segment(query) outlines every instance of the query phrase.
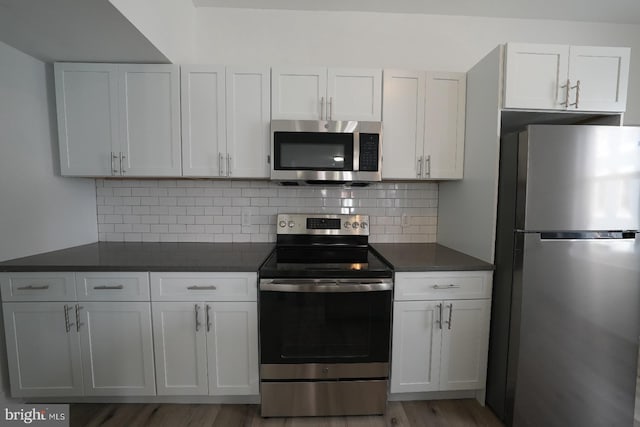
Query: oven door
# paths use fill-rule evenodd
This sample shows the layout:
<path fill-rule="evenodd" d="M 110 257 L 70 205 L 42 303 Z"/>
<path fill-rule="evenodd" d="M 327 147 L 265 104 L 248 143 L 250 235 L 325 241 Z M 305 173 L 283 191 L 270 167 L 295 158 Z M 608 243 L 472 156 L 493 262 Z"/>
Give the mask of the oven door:
<path fill-rule="evenodd" d="M 365 281 L 345 280 L 321 281 L 288 279 L 290 280 L 262 280 L 260 290 L 260 320 L 261 364 L 329 364 L 389 362 L 392 285 L 390 279 Z"/>

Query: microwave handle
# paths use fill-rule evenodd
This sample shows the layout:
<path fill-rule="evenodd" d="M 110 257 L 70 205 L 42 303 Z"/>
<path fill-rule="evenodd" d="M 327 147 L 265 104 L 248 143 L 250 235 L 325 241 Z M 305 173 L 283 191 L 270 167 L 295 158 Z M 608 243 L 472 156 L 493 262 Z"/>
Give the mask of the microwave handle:
<path fill-rule="evenodd" d="M 328 108 L 329 106 L 329 111 L 328 120 L 333 120 L 333 97 L 330 97 L 329 99 Z"/>
<path fill-rule="evenodd" d="M 324 97 L 321 97 L 320 100 L 320 120 L 324 120 L 324 108 L 325 110 L 324 103 Z"/>

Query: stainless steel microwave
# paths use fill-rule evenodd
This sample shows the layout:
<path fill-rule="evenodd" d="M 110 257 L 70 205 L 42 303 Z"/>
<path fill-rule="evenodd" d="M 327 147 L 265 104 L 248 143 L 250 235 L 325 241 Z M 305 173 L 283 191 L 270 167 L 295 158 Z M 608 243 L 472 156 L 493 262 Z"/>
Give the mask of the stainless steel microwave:
<path fill-rule="evenodd" d="M 272 120 L 271 125 L 271 179 L 282 181 L 301 181 L 309 183 L 338 182 L 363 182 L 381 181 L 382 126 L 381 122 L 352 121 L 279 120 Z"/>

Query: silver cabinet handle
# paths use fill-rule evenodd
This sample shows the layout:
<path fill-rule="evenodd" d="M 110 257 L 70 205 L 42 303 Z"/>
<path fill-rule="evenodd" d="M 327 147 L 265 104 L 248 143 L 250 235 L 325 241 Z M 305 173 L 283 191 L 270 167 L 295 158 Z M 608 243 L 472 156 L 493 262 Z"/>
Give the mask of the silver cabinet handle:
<path fill-rule="evenodd" d="M 424 174 L 426 178 L 429 178 L 430 176 L 431 162 L 431 157 L 432 156 L 428 155 L 425 157 L 424 166 L 424 170 L 425 168 Z"/>
<path fill-rule="evenodd" d="M 569 97 L 571 88 L 570 81 L 571 80 L 567 79 L 566 84 L 561 86 L 561 88 L 565 88 L 565 101 L 559 104 L 568 108 L 569 106 Z"/>
<path fill-rule="evenodd" d="M 433 289 L 450 289 L 459 288 L 462 286 L 458 285 L 450 284 L 445 286 L 437 285 L 437 284 L 432 286 Z"/>
<path fill-rule="evenodd" d="M 320 112 L 320 120 L 322 120 L 324 119 L 323 115 L 324 117 L 324 97 L 321 97 L 320 102 L 321 107 Z"/>
<path fill-rule="evenodd" d="M 422 176 L 422 161 L 423 157 L 421 156 L 420 156 L 417 161 L 417 176 L 418 178 Z"/>
<path fill-rule="evenodd" d="M 194 305 L 195 317 L 195 331 L 198 332 L 201 324 L 199 320 L 199 312 L 200 306 L 197 304 Z"/>
<path fill-rule="evenodd" d="M 449 310 L 448 325 L 448 329 L 450 330 L 452 326 L 452 313 L 453 305 L 451 302 L 449 305 Z"/>
<path fill-rule="evenodd" d="M 45 290 L 49 288 L 49 285 L 41 285 L 37 286 L 31 285 L 27 285 L 29 286 L 18 287 L 17 290 Z"/>
<path fill-rule="evenodd" d="M 576 89 L 576 96 L 575 101 L 577 102 L 569 104 L 571 106 L 575 106 L 576 109 L 580 108 L 579 107 L 580 86 L 580 80 L 577 80 L 576 85 L 571 87 L 571 89 Z"/>
<path fill-rule="evenodd" d="M 123 165 L 123 160 L 127 158 L 126 157 L 123 153 L 124 152 L 120 152 L 120 170 L 121 174 L 125 174 L 126 172 L 126 170 L 124 166 Z"/>
<path fill-rule="evenodd" d="M 80 330 L 81 323 L 80 320 L 80 310 L 84 308 L 78 304 L 75 305 L 76 324 L 76 329 L 78 333 Z"/>
<path fill-rule="evenodd" d="M 218 289 L 213 285 L 209 286 L 194 286 L 196 285 L 187 287 L 188 290 L 214 290 Z"/>
<path fill-rule="evenodd" d="M 70 308 L 66 303 L 64 306 L 65 327 L 66 332 L 69 333 L 71 328 L 71 324 L 69 322 L 69 312 Z"/>
<path fill-rule="evenodd" d="M 119 174 L 119 171 L 115 164 L 115 160 L 119 158 L 117 154 L 115 152 L 111 152 L 111 162 L 112 174 L 117 175 Z"/>
<path fill-rule="evenodd" d="M 207 332 L 210 332 L 212 324 L 211 321 L 210 311 L 211 307 L 209 304 L 206 304 L 206 322 Z"/>
<path fill-rule="evenodd" d="M 221 176 L 222 176 L 222 153 L 219 152 L 218 155 L 218 175 Z"/>
<path fill-rule="evenodd" d="M 123 289 L 124 286 L 122 285 L 114 285 L 110 286 L 104 285 L 100 285 L 102 286 L 94 286 L 93 289 L 96 290 L 119 290 Z"/>
<path fill-rule="evenodd" d="M 329 100 L 329 120 L 333 120 L 333 97 L 330 97 Z"/>
<path fill-rule="evenodd" d="M 442 329 L 442 318 L 443 304 L 441 303 L 436 306 L 438 308 L 439 312 L 439 317 L 440 318 L 436 319 L 436 324 L 438 324 L 440 329 Z"/>
<path fill-rule="evenodd" d="M 231 162 L 232 159 L 230 154 L 228 152 L 227 154 L 227 176 L 231 176 L 232 175 Z"/>

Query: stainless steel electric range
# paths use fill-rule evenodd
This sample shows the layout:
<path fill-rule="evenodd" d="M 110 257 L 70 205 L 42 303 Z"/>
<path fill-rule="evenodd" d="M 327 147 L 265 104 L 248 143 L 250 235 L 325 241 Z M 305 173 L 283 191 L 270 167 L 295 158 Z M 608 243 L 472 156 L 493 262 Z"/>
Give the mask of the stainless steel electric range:
<path fill-rule="evenodd" d="M 260 269 L 260 290 L 259 295 L 262 416 L 317 416 L 383 414 L 386 406 L 389 362 L 391 310 L 393 281 L 391 268 L 368 248 L 369 220 L 367 215 L 279 214 L 277 220 L 277 242 L 275 250 Z"/>

